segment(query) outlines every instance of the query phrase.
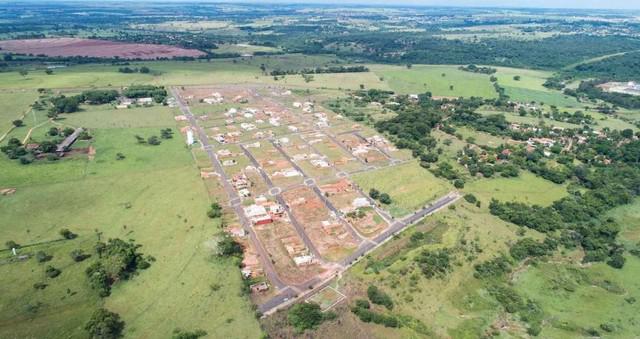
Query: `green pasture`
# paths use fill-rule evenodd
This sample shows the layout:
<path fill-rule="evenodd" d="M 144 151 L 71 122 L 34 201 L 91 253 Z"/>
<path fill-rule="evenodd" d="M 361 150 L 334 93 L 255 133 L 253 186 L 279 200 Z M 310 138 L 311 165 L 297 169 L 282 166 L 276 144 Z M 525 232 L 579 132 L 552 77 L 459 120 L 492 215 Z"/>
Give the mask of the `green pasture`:
<path fill-rule="evenodd" d="M 455 66 L 413 65 L 410 69 L 404 66 L 369 65 L 369 67 L 373 72 L 387 83 L 389 88 L 398 93 L 405 94 L 418 94 L 427 92 L 431 92 L 433 96 L 457 97 L 468 97 L 473 96 L 489 98 L 495 98 L 497 95 L 487 75 L 480 74 L 462 71 Z M 453 85 L 453 89 L 449 88 Z"/>
<path fill-rule="evenodd" d="M 520 202 L 544 206 L 548 206 L 554 201 L 561 199 L 568 194 L 564 185 L 555 184 L 525 171 L 520 171 L 520 175 L 515 178 L 504 178 L 500 177 L 476 180 L 466 184 L 464 190 L 466 192 L 472 193 L 481 201 L 486 205 L 493 199 L 505 202 Z"/>
<path fill-rule="evenodd" d="M 372 187 L 383 193 L 388 193 L 392 200 L 391 205 L 382 207 L 389 210 L 392 215 L 396 217 L 404 216 L 411 213 L 421 208 L 428 203 L 439 198 L 449 192 L 451 188 L 448 183 L 435 177 L 428 171 L 419 166 L 416 161 L 400 165 L 388 167 L 356 174 L 352 178 L 367 194 Z"/>

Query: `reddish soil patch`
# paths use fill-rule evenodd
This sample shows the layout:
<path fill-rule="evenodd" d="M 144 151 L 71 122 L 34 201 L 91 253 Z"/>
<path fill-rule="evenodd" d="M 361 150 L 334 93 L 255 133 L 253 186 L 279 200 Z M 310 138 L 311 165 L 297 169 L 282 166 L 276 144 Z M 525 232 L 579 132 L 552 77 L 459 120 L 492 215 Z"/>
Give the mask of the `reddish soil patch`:
<path fill-rule="evenodd" d="M 0 49 L 15 53 L 66 57 L 73 56 L 79 56 L 109 58 L 118 57 L 125 59 L 144 59 L 169 58 L 182 56 L 193 57 L 197 57 L 206 54 L 200 50 L 186 49 L 173 46 L 146 44 L 127 43 L 102 40 L 70 38 L 52 38 L 48 39 L 38 39 L 12 40 L 0 41 Z"/>

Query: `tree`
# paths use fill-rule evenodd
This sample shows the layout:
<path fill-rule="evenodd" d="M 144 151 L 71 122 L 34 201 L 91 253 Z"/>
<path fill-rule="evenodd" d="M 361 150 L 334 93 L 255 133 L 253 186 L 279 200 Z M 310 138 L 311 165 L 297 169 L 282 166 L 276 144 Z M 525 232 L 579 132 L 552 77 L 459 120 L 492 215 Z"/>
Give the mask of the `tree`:
<path fill-rule="evenodd" d="M 76 262 L 80 262 L 90 257 L 90 255 L 86 254 L 83 250 L 77 249 L 70 252 L 70 254 L 71 258 Z"/>
<path fill-rule="evenodd" d="M 58 269 L 53 267 L 53 266 L 50 265 L 45 268 L 45 274 L 50 278 L 55 278 L 61 274 L 61 271 Z"/>
<path fill-rule="evenodd" d="M 521 80 L 521 76 L 517 75 L 512 78 L 516 81 L 520 81 Z"/>
<path fill-rule="evenodd" d="M 121 320 L 119 315 L 102 308 L 100 308 L 94 312 L 91 318 L 84 328 L 89 333 L 92 338 L 99 339 L 111 339 L 120 338 L 125 325 L 124 321 Z"/>
<path fill-rule="evenodd" d="M 150 145 L 160 145 L 161 143 L 160 139 L 156 136 L 152 136 L 147 139 L 147 143 Z"/>
<path fill-rule="evenodd" d="M 373 188 L 371 188 L 369 192 L 369 195 L 372 199 L 377 200 L 379 198 L 380 194 L 380 193 L 377 189 Z"/>
<path fill-rule="evenodd" d="M 55 127 L 51 127 L 47 133 L 50 136 L 56 136 L 60 133 L 59 132 L 58 128 Z"/>
<path fill-rule="evenodd" d="M 233 256 L 238 256 L 242 255 L 243 251 L 242 246 L 237 242 L 229 235 L 225 235 L 222 239 L 218 244 L 219 254 L 226 257 Z"/>
<path fill-rule="evenodd" d="M 24 126 L 24 124 L 22 120 L 18 119 L 14 120 L 12 121 L 14 122 L 12 122 L 15 127 L 19 127 Z"/>
<path fill-rule="evenodd" d="M 21 246 L 14 241 L 12 240 L 5 242 L 5 244 L 6 248 L 10 250 L 16 248 L 14 249 L 19 249 Z"/>
<path fill-rule="evenodd" d="M 28 71 L 23 69 L 19 71 L 19 73 L 22 77 L 26 77 L 27 74 L 28 76 Z"/>
<path fill-rule="evenodd" d="M 323 315 L 321 309 L 319 305 L 315 303 L 298 303 L 289 310 L 287 318 L 290 325 L 291 325 L 295 328 L 297 332 L 301 333 L 308 329 L 313 329 L 322 323 L 323 319 Z"/>
<path fill-rule="evenodd" d="M 139 73 L 145 74 L 150 73 L 150 69 L 148 67 L 144 66 L 142 66 L 141 68 L 140 66 Z"/>
<path fill-rule="evenodd" d="M 213 219 L 218 218 L 220 218 L 222 215 L 222 206 L 218 203 L 213 203 L 207 213 L 208 217 Z"/>
<path fill-rule="evenodd" d="M 453 183 L 455 188 L 461 189 L 464 188 L 465 183 L 464 180 L 460 179 L 455 179 Z"/>
<path fill-rule="evenodd" d="M 370 285 L 367 290 L 367 295 L 369 299 L 372 303 L 385 306 L 389 310 L 393 309 L 394 305 L 392 300 L 390 296 L 376 287 L 375 285 Z"/>
<path fill-rule="evenodd" d="M 46 262 L 52 259 L 52 257 L 53 256 L 49 255 L 43 251 L 38 251 L 37 253 L 36 251 L 35 257 L 36 261 L 40 263 Z"/>
<path fill-rule="evenodd" d="M 49 75 L 53 74 L 53 70 L 51 69 L 46 69 L 45 72 L 45 74 Z"/>
<path fill-rule="evenodd" d="M 64 239 L 69 239 L 67 240 L 75 239 L 77 236 L 77 234 L 76 234 L 65 228 L 66 229 L 61 229 L 59 233 Z"/>
<path fill-rule="evenodd" d="M 173 131 L 171 128 L 161 129 L 161 138 L 164 139 L 169 139 L 173 138 Z"/>
<path fill-rule="evenodd" d="M 381 195 L 380 193 L 379 201 L 384 204 L 389 205 L 387 204 L 391 204 L 392 200 L 388 193 L 382 193 Z"/>

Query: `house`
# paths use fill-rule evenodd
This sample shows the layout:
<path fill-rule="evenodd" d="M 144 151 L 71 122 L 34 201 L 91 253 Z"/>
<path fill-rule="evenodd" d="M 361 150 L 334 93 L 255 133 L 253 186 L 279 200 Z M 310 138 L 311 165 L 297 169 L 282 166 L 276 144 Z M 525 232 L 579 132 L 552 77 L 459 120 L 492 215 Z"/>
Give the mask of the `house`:
<path fill-rule="evenodd" d="M 326 161 L 322 159 L 314 159 L 309 162 L 313 165 L 313 166 L 321 168 L 327 168 L 329 167 L 329 163 Z"/>
<path fill-rule="evenodd" d="M 229 160 L 224 160 L 222 163 L 223 166 L 233 166 L 237 164 L 237 161 L 234 159 L 227 159 Z"/>
<path fill-rule="evenodd" d="M 238 190 L 238 194 L 242 197 L 246 198 L 251 196 L 251 192 L 248 189 L 244 188 Z"/>
<path fill-rule="evenodd" d="M 273 221 L 272 217 L 268 214 L 264 206 L 254 204 L 245 208 L 245 213 L 247 217 L 252 223 L 254 225 L 262 225 L 272 223 Z"/>
<path fill-rule="evenodd" d="M 363 197 L 358 197 L 353 200 L 352 205 L 354 209 L 362 208 L 371 206 L 370 202 L 367 198 Z"/>
<path fill-rule="evenodd" d="M 137 103 L 143 105 L 148 105 L 153 103 L 153 98 L 149 97 L 142 97 L 144 98 L 139 98 L 137 99 Z"/>
<path fill-rule="evenodd" d="M 250 287 L 251 291 L 257 293 L 265 291 L 267 291 L 269 288 L 268 284 L 265 282 L 261 282 L 259 283 L 250 285 Z"/>
<path fill-rule="evenodd" d="M 235 237 L 239 237 L 242 238 L 246 236 L 247 234 L 247 233 L 243 228 L 239 227 L 232 227 L 227 230 L 229 234 Z"/>
<path fill-rule="evenodd" d="M 313 264 L 314 262 L 313 256 L 309 255 L 304 255 L 300 256 L 297 256 L 293 258 L 294 261 L 297 266 L 304 266 Z"/>

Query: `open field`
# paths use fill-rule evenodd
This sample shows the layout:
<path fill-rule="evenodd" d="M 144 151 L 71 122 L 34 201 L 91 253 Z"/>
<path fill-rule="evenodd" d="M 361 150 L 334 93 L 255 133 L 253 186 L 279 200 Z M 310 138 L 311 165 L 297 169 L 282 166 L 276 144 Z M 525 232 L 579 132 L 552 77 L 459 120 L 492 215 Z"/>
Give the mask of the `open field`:
<path fill-rule="evenodd" d="M 102 40 L 70 38 L 53 38 L 47 39 L 11 40 L 0 41 L 0 48 L 13 53 L 68 57 L 77 56 L 108 58 L 118 57 L 124 59 L 146 59 L 169 58 L 184 56 L 191 57 L 196 57 L 206 54 L 202 51 L 185 49 L 173 46 L 145 44 L 138 44 L 117 42 Z"/>
<path fill-rule="evenodd" d="M 12 121 L 20 118 L 28 111 L 30 106 L 38 97 L 34 91 L 19 90 L 17 91 L 4 91 L 0 92 L 0 103 L 2 103 L 3 107 L 0 111 L 0 137 L 6 133 L 13 126 Z M 26 126 L 32 122 L 25 119 L 23 120 Z M 25 127 L 24 128 L 28 128 L 33 126 Z"/>
<path fill-rule="evenodd" d="M 502 178 L 480 179 L 470 182 L 465 185 L 464 191 L 475 194 L 484 204 L 488 204 L 492 198 L 503 202 L 508 201 L 514 201 L 544 206 L 548 206 L 554 201 L 560 199 L 568 194 L 564 185 L 560 185 L 554 184 L 549 181 L 536 176 L 526 171 L 521 171 L 519 176 L 515 178 Z"/>
<path fill-rule="evenodd" d="M 383 79 L 390 89 L 402 94 L 418 94 L 427 92 L 431 92 L 433 96 L 454 97 L 464 96 L 462 97 L 478 96 L 488 98 L 495 98 L 497 95 L 487 75 L 478 74 L 459 70 L 457 66 L 412 65 L 411 69 L 401 66 L 393 66 L 371 65 L 370 70 Z M 453 85 L 453 89 L 449 88 Z"/>
<path fill-rule="evenodd" d="M 366 172 L 357 174 L 352 177 L 355 183 L 360 186 L 366 194 L 373 188 L 390 195 L 392 202 L 387 208 L 393 216 L 398 217 L 406 215 L 423 206 L 430 201 L 437 197 L 442 195 L 450 190 L 449 185 L 444 181 L 435 177 L 425 169 L 422 168 L 414 161 L 404 164 Z"/>

